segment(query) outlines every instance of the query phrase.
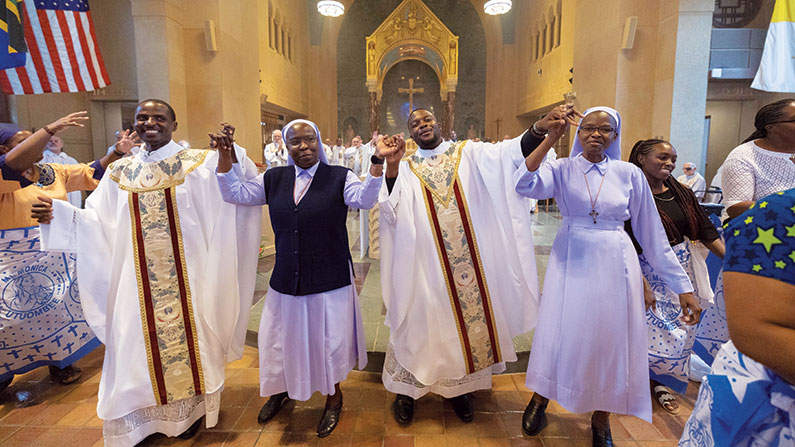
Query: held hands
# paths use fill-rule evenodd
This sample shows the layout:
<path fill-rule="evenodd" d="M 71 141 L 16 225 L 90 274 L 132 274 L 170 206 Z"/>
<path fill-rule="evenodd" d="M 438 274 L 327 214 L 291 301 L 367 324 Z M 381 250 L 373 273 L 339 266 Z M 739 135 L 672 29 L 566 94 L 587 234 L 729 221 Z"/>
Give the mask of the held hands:
<path fill-rule="evenodd" d="M 39 196 L 38 198 L 39 202 L 32 205 L 31 213 L 31 217 L 39 222 L 39 224 L 48 224 L 52 221 L 53 217 L 52 209 L 52 199 L 44 196 Z"/>
<path fill-rule="evenodd" d="M 682 319 L 687 325 L 694 325 L 699 323 L 702 310 L 699 305 L 693 293 L 689 291 L 689 293 L 680 294 L 679 299 L 683 314 Z"/>
<path fill-rule="evenodd" d="M 234 149 L 234 136 L 235 128 L 230 123 L 222 122 L 220 131 L 215 133 L 208 133 L 210 140 L 210 147 L 216 149 L 219 155 L 218 168 L 217 166 L 218 172 L 227 172 L 232 168 L 232 164 L 237 162 L 237 158 Z"/>
<path fill-rule="evenodd" d="M 553 141 L 557 141 L 565 132 L 568 125 L 577 126 L 583 115 L 572 106 L 568 105 L 561 105 L 554 108 L 539 121 L 535 123 L 534 127 L 538 130 L 547 133 L 547 137 Z"/>
<path fill-rule="evenodd" d="M 46 127 L 54 133 L 61 131 L 69 127 L 85 127 L 85 121 L 90 120 L 86 111 L 81 111 L 72 113 L 60 118 L 52 123 L 48 124 Z"/>
<path fill-rule="evenodd" d="M 405 142 L 401 135 L 397 134 L 390 137 L 385 135 L 378 136 L 376 142 L 376 150 L 374 155 L 378 158 L 385 159 L 390 164 L 399 163 L 405 153 Z"/>

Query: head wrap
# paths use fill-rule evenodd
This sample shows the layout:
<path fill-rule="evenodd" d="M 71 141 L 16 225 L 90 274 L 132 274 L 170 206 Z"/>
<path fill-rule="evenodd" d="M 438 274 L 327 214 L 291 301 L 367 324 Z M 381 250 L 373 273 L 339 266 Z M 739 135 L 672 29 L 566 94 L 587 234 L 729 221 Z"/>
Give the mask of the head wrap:
<path fill-rule="evenodd" d="M 300 123 L 308 124 L 314 129 L 318 143 L 318 154 L 319 160 L 325 164 L 329 164 L 325 152 L 324 147 L 319 130 L 315 123 L 304 119 L 295 119 L 286 125 L 282 130 L 282 137 L 286 149 L 288 140 L 286 134 L 288 130 L 294 125 Z M 288 156 L 287 162 L 288 166 L 292 166 L 295 164 L 292 156 Z M 289 155 L 289 148 L 288 153 Z"/>
<path fill-rule="evenodd" d="M 617 160 L 621 160 L 621 136 L 620 132 L 621 128 L 621 119 L 619 114 L 616 110 L 609 107 L 597 106 L 586 110 L 583 115 L 583 119 L 578 126 L 572 147 L 570 156 L 574 157 L 583 152 L 583 149 L 577 137 L 579 133 L 580 127 L 585 116 L 595 112 L 605 112 L 611 116 L 616 122 L 616 137 L 610 145 L 605 149 L 605 153 L 610 159 Z"/>
<path fill-rule="evenodd" d="M 9 123 L 0 123 L 0 144 L 6 145 L 11 138 L 20 130 L 15 124 Z"/>

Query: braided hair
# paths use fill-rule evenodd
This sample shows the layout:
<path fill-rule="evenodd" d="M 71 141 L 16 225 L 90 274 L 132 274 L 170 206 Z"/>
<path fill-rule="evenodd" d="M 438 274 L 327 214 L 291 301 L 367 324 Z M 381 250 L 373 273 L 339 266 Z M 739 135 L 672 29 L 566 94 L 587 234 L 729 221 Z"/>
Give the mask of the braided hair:
<path fill-rule="evenodd" d="M 698 240 L 701 222 L 709 220 L 699 204 L 695 195 L 691 190 L 677 181 L 673 176 L 669 175 L 662 183 L 671 190 L 674 196 L 674 200 L 681 206 L 682 210 L 688 221 L 690 231 L 684 235 L 693 240 Z M 659 139 L 649 139 L 636 142 L 631 151 L 628 161 L 634 164 L 642 169 L 639 159 L 640 156 L 646 156 L 651 153 L 653 146 L 659 144 L 670 144 L 670 142 Z M 663 210 L 658 207 L 658 211 L 660 215 L 663 226 L 670 243 L 681 240 L 683 236 L 670 217 Z"/>
<path fill-rule="evenodd" d="M 743 143 L 766 137 L 767 135 L 767 131 L 766 126 L 788 118 L 785 113 L 785 108 L 789 105 L 795 103 L 795 98 L 787 98 L 764 106 L 756 113 L 754 125 L 756 129 Z"/>

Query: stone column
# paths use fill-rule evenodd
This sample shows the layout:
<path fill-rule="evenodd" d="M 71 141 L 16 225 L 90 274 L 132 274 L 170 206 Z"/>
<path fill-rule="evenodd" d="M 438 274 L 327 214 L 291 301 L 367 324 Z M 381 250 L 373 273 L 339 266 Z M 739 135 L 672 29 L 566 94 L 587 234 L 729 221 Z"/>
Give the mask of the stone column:
<path fill-rule="evenodd" d="M 369 91 L 369 125 L 370 133 L 379 130 L 380 124 L 380 103 L 378 99 L 377 91 Z"/>
<path fill-rule="evenodd" d="M 132 11 L 135 33 L 135 53 L 137 72 L 137 90 L 139 99 L 156 98 L 168 101 L 175 110 L 179 124 L 178 135 L 188 135 L 187 102 L 185 79 L 183 20 L 182 2 L 174 0 L 132 0 Z"/>
<path fill-rule="evenodd" d="M 660 4 L 658 31 L 659 42 L 667 41 L 672 43 L 658 45 L 655 82 L 654 106 L 652 124 L 652 134 L 667 135 L 672 144 L 677 149 L 679 162 L 694 162 L 702 168 L 706 164 L 706 152 L 703 147 L 703 136 L 705 120 L 712 19 L 715 2 L 711 0 L 669 0 Z"/>
<path fill-rule="evenodd" d="M 445 138 L 450 138 L 451 132 L 454 131 L 455 117 L 455 91 L 449 91 L 447 94 L 447 99 L 444 103 L 445 109 L 445 122 L 443 127 L 445 134 Z"/>

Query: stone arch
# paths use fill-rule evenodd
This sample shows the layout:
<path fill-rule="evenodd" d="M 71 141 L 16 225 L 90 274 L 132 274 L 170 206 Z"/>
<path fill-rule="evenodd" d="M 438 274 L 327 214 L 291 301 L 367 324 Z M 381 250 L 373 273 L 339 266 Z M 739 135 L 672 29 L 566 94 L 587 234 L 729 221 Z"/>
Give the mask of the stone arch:
<path fill-rule="evenodd" d="M 396 9 L 406 5 L 404 0 L 356 0 L 346 4 L 346 12 L 343 17 L 337 41 L 337 78 L 338 128 L 343 129 L 343 119 L 347 116 L 355 116 L 364 127 L 369 118 L 380 113 L 376 97 L 377 77 L 368 77 L 367 64 L 373 64 L 371 72 L 385 68 L 396 61 L 379 68 L 376 51 L 371 62 L 368 52 L 367 37 L 374 33 Z M 438 17 L 444 17 L 443 24 L 461 40 L 453 48 L 460 61 L 456 69 L 458 78 L 454 95 L 455 115 L 466 113 L 478 117 L 481 122 L 485 122 L 486 105 L 484 85 L 486 81 L 486 31 L 487 25 L 479 12 L 482 8 L 482 0 L 457 1 L 445 0 L 421 0 L 422 7 L 426 7 Z M 453 128 L 459 136 L 465 133 L 463 121 L 456 118 L 443 127 L 444 133 Z M 451 48 L 439 42 L 437 53 L 450 53 Z M 426 50 L 426 57 L 431 53 Z"/>
<path fill-rule="evenodd" d="M 369 92 L 375 92 L 380 100 L 384 78 L 389 69 L 398 63 L 407 60 L 418 60 L 432 67 L 440 82 L 442 100 L 446 100 L 447 92 L 455 92 L 458 78 L 458 39 L 434 13 L 421 0 L 404 0 L 366 40 L 367 56 L 367 84 Z"/>

